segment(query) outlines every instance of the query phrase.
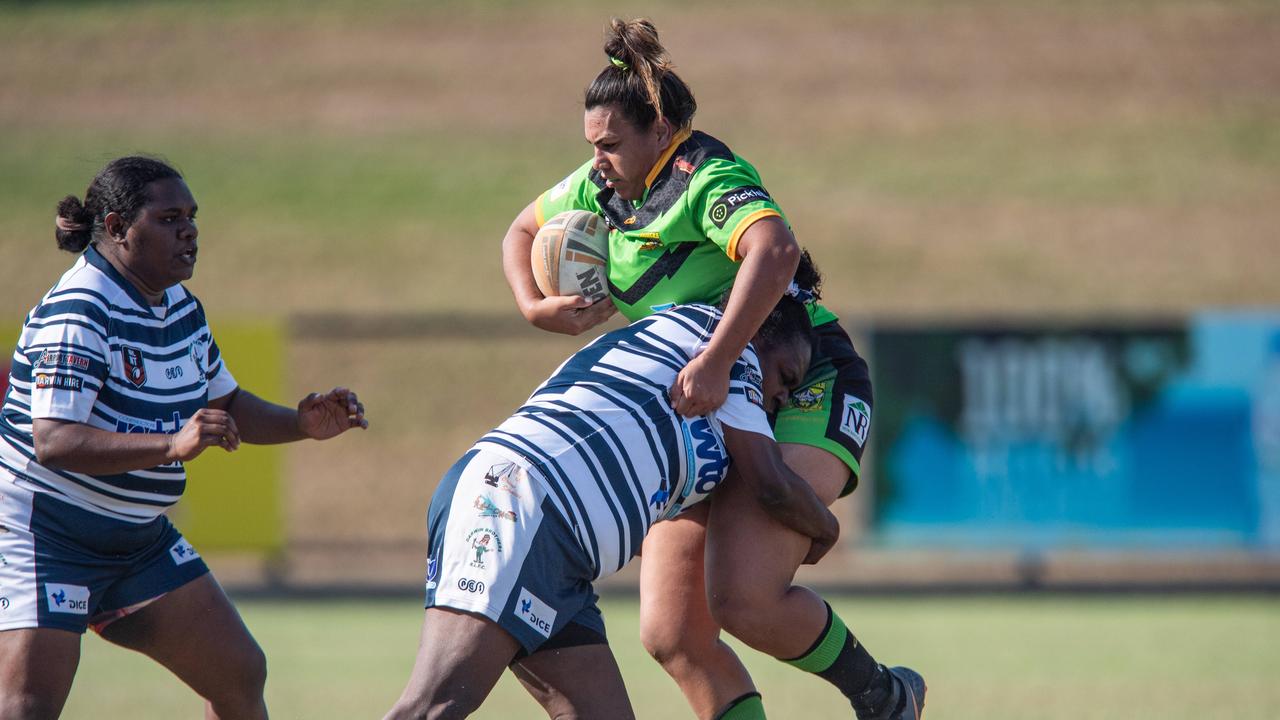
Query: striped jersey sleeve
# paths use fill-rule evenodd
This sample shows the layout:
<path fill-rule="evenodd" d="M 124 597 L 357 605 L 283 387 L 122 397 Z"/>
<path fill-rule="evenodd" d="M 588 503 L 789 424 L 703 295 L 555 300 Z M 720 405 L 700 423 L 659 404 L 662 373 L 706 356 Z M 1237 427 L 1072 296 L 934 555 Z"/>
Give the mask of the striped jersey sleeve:
<path fill-rule="evenodd" d="M 539 470 L 556 510 L 566 518 L 601 577 L 617 571 L 637 553 L 650 526 L 705 498 L 728 473 L 729 459 L 723 443 L 722 422 L 769 434 L 767 418 L 759 402 L 752 402 L 746 390 L 759 375 L 758 360 L 750 347 L 740 359 L 727 404 L 711 416 L 686 419 L 672 411 L 666 392 L 680 370 L 705 346 L 721 317 L 719 309 L 688 304 L 661 312 L 600 337 L 567 360 L 513 415 L 476 444 Z"/>
<path fill-rule="evenodd" d="M 27 317 L 11 364 L 10 387 L 0 412 L 0 463 L 24 485 L 102 515 L 133 522 L 147 522 L 176 502 L 185 488 L 185 470 L 180 462 L 119 474 L 93 475 L 46 467 L 37 460 L 32 429 L 36 419 L 64 420 L 118 433 L 176 433 L 195 412 L 235 388 L 235 380 L 221 358 L 199 302 L 179 284 L 166 291 L 163 304 L 154 308 L 95 250 L 90 247 Z"/>

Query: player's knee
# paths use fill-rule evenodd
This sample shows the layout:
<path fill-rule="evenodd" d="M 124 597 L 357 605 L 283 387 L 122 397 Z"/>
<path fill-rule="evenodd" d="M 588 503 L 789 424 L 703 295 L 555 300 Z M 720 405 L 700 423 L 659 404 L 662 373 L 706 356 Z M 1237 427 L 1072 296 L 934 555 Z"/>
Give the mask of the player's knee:
<path fill-rule="evenodd" d="M 762 613 L 767 614 L 769 605 L 758 600 L 757 596 L 748 593 L 730 592 L 717 592 L 709 595 L 708 601 L 712 616 L 717 624 L 731 635 L 749 644 L 757 633 L 764 625 Z"/>
<path fill-rule="evenodd" d="M 254 640 L 237 651 L 221 672 L 221 681 L 207 699 L 216 708 L 255 708 L 262 704 L 267 676 L 267 662 L 265 654 Z"/>
<path fill-rule="evenodd" d="M 673 667 L 686 662 L 693 662 L 710 647 L 714 646 L 717 638 L 715 632 L 705 637 L 695 628 L 669 623 L 641 623 L 641 642 L 646 651 L 661 665 L 669 670 Z"/>

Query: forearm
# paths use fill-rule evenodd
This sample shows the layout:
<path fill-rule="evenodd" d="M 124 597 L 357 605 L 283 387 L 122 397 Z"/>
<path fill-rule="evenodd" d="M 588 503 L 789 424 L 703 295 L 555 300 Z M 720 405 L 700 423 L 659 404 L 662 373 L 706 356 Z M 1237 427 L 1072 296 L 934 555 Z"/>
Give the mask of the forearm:
<path fill-rule="evenodd" d="M 107 475 L 142 470 L 173 462 L 171 435 L 163 433 L 121 433 L 96 428 L 80 423 L 41 419 L 36 419 L 33 430 L 33 436 L 38 462 L 47 468 L 96 475 Z"/>
<path fill-rule="evenodd" d="M 239 428 L 241 441 L 253 444 L 277 444 L 296 441 L 306 438 L 299 425 L 298 411 L 294 408 L 285 407 L 265 400 L 243 389 L 239 389 L 228 402 L 227 409 Z"/>
<path fill-rule="evenodd" d="M 779 447 L 771 437 L 725 425 L 724 430 L 725 444 L 739 476 L 748 486 L 763 509 L 782 524 L 798 533 L 814 539 L 833 538 L 838 531 L 838 524 L 825 505 L 805 480 L 789 468 L 783 460 Z"/>

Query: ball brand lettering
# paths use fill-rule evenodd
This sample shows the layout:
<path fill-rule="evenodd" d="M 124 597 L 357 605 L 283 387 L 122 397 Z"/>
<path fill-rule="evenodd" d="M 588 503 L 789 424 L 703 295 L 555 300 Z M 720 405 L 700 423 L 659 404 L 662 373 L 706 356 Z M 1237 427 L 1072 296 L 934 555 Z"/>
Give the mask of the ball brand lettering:
<path fill-rule="evenodd" d="M 600 274 L 595 268 L 590 268 L 576 275 L 582 289 L 583 295 L 589 298 L 604 292 Z"/>

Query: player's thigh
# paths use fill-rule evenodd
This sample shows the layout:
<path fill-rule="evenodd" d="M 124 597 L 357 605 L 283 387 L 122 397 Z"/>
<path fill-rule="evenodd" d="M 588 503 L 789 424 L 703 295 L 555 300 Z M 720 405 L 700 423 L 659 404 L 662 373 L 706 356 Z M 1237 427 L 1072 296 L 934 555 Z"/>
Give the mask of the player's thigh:
<path fill-rule="evenodd" d="M 543 707 L 549 716 L 558 720 L 605 718 L 624 720 L 635 717 L 614 655 L 607 644 L 601 643 L 538 651 L 512 664 L 513 672 L 525 687 Z"/>
<path fill-rule="evenodd" d="M 704 554 L 709 502 L 703 502 L 689 509 L 675 518 L 657 523 L 651 529 L 644 543 L 640 576 L 640 626 L 641 640 L 647 650 L 659 658 L 687 644 L 714 642 L 719 631 L 708 610 L 704 574 Z"/>
<path fill-rule="evenodd" d="M 54 718 L 58 717 L 70 691 L 79 660 L 81 635 L 70 631 L 46 628 L 29 628 L 0 631 L 0 720 L 42 718 Z"/>
<path fill-rule="evenodd" d="M 825 449 L 811 445 L 795 443 L 783 443 L 779 446 L 784 461 L 790 469 L 805 480 L 823 503 L 829 506 L 838 498 L 849 481 L 851 470 L 844 460 Z"/>
<path fill-rule="evenodd" d="M 213 699 L 232 693 L 260 694 L 265 681 L 266 661 L 261 649 L 243 622 L 239 614 L 211 574 L 206 574 L 169 592 L 137 611 L 107 625 L 99 632 L 106 640 L 149 656 L 170 670 L 205 698 Z"/>

